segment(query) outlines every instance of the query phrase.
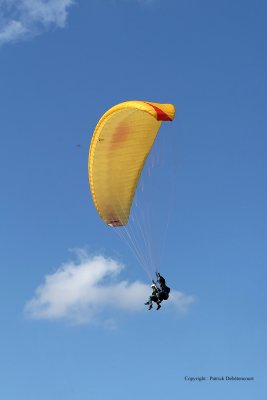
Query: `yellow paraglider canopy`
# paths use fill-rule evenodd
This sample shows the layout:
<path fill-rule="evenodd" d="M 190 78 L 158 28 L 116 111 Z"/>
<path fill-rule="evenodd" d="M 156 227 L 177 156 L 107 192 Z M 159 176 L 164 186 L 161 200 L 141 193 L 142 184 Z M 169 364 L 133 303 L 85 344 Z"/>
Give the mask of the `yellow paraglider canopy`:
<path fill-rule="evenodd" d="M 100 216 L 107 225 L 114 226 L 123 226 L 127 224 L 134 195 L 142 169 L 161 125 L 162 121 L 173 121 L 175 114 L 175 107 L 171 104 L 162 104 L 139 101 L 129 101 L 119 104 L 111 108 L 102 116 L 95 129 L 91 142 L 89 154 L 88 167 L 90 187 L 95 206 Z"/>

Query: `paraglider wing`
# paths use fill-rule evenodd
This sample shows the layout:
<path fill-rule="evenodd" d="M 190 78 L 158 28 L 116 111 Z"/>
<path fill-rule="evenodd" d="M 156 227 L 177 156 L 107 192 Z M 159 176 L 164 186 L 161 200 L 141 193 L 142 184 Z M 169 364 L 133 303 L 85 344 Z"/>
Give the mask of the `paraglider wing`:
<path fill-rule="evenodd" d="M 172 121 L 175 114 L 175 107 L 171 104 L 166 104 L 150 103 L 142 101 L 128 101 L 117 105 L 113 107 L 104 114 L 96 126 L 91 142 L 89 154 L 88 167 L 90 187 L 95 206 L 100 216 L 107 225 L 114 226 L 123 226 L 127 224 L 134 195 L 143 166 L 155 139 L 158 131 L 161 125 L 162 121 Z"/>

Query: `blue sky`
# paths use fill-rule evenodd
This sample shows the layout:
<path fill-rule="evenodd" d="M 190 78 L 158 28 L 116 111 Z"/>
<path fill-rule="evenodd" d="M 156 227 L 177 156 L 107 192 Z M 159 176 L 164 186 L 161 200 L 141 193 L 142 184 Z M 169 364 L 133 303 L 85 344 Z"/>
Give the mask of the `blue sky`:
<path fill-rule="evenodd" d="M 163 395 L 171 399 L 261 399 L 266 391 L 266 313 L 267 165 L 266 108 L 267 102 L 266 1 L 249 1 L 173 0 L 11 1 L 0 0 L 0 50 L 1 214 L 0 351 L 0 397 L 6 400 L 103 399 L 143 399 Z M 162 269 L 175 297 L 158 312 L 143 309 L 143 299 L 147 294 L 149 281 L 131 253 L 101 221 L 91 201 L 87 173 L 88 150 L 93 130 L 99 118 L 113 104 L 132 99 L 174 103 L 177 111 L 175 121 L 162 127 L 165 148 L 171 147 L 175 158 L 172 168 L 175 199 L 162 262 Z M 183 377 L 214 376 L 254 376 L 254 382 L 187 382 Z M 167 199 L 155 197 L 155 206 L 162 210 Z"/>

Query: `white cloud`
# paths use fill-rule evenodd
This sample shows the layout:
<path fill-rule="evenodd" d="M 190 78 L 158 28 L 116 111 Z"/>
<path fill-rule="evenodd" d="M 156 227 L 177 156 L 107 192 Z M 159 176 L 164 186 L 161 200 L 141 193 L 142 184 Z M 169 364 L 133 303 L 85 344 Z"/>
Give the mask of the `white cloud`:
<path fill-rule="evenodd" d="M 53 27 L 65 27 L 68 15 L 69 8 L 77 2 L 76 0 L 0 0 L 0 46 L 4 44 L 15 42 L 28 38 L 33 37 Z M 151 4 L 158 0 L 134 0 L 145 6 Z"/>
<path fill-rule="evenodd" d="M 6 43 L 14 42 L 29 37 L 34 36 L 51 27 L 58 27 L 62 28 L 65 26 L 68 14 L 69 7 L 74 4 L 74 0 L 0 0 L 0 45 Z"/>
<path fill-rule="evenodd" d="M 0 44 L 7 42 L 15 41 L 19 38 L 26 35 L 28 31 L 26 27 L 19 21 L 13 20 L 11 20 L 11 21 L 7 23 L 1 28 L 0 33 Z"/>
<path fill-rule="evenodd" d="M 125 280 L 120 280 L 120 274 L 124 266 L 120 263 L 112 259 L 101 256 L 90 257 L 87 253 L 79 250 L 77 263 L 71 262 L 64 264 L 55 272 L 45 277 L 44 283 L 37 287 L 34 297 L 26 303 L 25 310 L 26 314 L 31 318 L 53 320 L 64 319 L 76 324 L 83 323 L 99 323 L 99 321 L 107 326 L 113 326 L 115 312 L 121 312 L 140 311 L 144 310 L 144 301 L 146 301 L 150 293 L 150 286 L 137 281 L 131 283 Z M 172 304 L 180 312 L 184 312 L 193 300 L 192 296 L 187 296 L 180 292 L 176 291 L 172 291 L 169 301 L 164 304 Z"/>

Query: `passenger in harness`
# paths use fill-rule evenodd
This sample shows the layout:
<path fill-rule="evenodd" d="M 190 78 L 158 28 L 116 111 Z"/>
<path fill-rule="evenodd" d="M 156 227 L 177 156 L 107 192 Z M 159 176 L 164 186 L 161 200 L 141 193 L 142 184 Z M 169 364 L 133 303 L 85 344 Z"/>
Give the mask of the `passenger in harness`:
<path fill-rule="evenodd" d="M 159 307 L 159 303 L 158 294 L 160 290 L 154 282 L 153 280 L 153 284 L 151 285 L 152 291 L 152 293 L 148 301 L 144 304 L 149 306 L 148 309 L 149 310 L 151 310 L 153 306 L 153 302 L 157 303 Z"/>

